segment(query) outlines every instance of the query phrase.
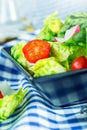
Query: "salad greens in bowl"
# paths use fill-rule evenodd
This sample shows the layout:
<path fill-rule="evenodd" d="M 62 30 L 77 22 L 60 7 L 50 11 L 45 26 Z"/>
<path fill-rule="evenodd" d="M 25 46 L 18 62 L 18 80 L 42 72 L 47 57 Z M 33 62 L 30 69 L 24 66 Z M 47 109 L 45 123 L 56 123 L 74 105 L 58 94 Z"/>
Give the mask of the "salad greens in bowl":
<path fill-rule="evenodd" d="M 67 16 L 64 22 L 61 21 L 58 17 L 57 11 L 53 13 L 44 20 L 44 26 L 38 35 L 32 40 L 26 43 L 26 41 L 19 41 L 18 43 L 11 47 L 9 51 L 7 51 L 10 55 L 10 59 L 12 59 L 12 61 L 16 61 L 16 65 L 17 63 L 20 69 L 20 65 L 24 71 L 25 75 L 27 75 L 27 77 L 35 87 L 41 93 L 43 97 L 48 99 L 53 105 L 57 106 L 61 106 L 66 105 L 75 104 L 80 101 L 80 102 L 85 98 L 87 94 L 81 95 L 81 93 L 78 100 L 77 96 L 71 97 L 76 91 L 77 94 L 79 89 L 79 91 L 83 92 L 84 88 L 80 87 L 80 83 L 82 85 L 81 79 L 84 79 L 84 85 L 85 87 L 87 83 L 86 79 L 87 73 L 86 75 L 87 69 L 87 13 L 80 12 L 80 13 L 71 14 Z M 63 100 L 63 98 L 68 94 L 68 98 L 73 100 Z M 67 90 L 67 93 L 63 96 L 61 92 Z M 76 84 L 76 81 L 80 81 L 78 82 Z M 72 91 L 69 90 L 71 89 Z"/>
<path fill-rule="evenodd" d="M 72 71 L 73 69 L 71 68 L 74 68 L 74 70 L 80 69 L 87 68 L 87 61 L 85 60 L 87 56 L 87 50 L 86 41 L 87 31 L 86 33 L 87 27 L 87 21 L 86 23 L 87 18 L 87 14 L 85 13 L 80 13 L 69 15 L 66 19 L 64 23 L 62 23 L 60 19 L 58 17 L 56 12 L 51 15 L 47 17 L 47 18 L 44 22 L 44 26 L 41 31 L 36 37 L 36 38 L 28 43 L 27 43 L 24 41 L 22 41 L 17 44 L 11 48 L 11 53 L 12 57 L 20 63 L 25 69 L 29 70 L 34 77 L 36 77 L 48 75 L 55 74 L 68 71 Z M 80 57 L 81 55 L 81 58 L 77 59 L 78 65 L 79 66 L 75 66 L 76 63 L 73 63 L 76 58 Z M 54 61 L 55 58 L 55 63 Z M 43 52 L 43 56 L 42 54 Z"/>

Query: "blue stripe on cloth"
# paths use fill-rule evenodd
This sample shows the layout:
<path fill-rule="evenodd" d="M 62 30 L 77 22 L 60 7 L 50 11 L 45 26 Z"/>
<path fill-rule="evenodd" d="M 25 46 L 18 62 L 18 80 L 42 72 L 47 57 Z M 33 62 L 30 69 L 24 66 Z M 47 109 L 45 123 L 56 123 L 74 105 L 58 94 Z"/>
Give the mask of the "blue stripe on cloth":
<path fill-rule="evenodd" d="M 50 102 L 42 97 L 42 96 L 30 83 L 16 68 L 14 64 L 1 52 L 0 57 L 0 80 L 7 80 L 13 89 L 16 90 L 20 87 L 22 86 L 24 90 L 24 88 L 29 88 L 29 90 L 28 95 L 27 93 L 24 100 L 22 103 L 10 117 L 2 123 L 0 123 L 0 130 L 87 130 L 87 115 L 86 113 L 82 114 L 81 112 L 81 108 L 86 105 L 84 104 L 80 104 L 67 107 L 62 107 L 57 108 L 53 106 Z M 77 86 L 82 85 L 75 81 L 77 85 Z M 66 93 L 68 92 L 63 92 L 64 95 L 68 94 Z M 83 81 L 81 82 L 87 82 L 82 79 Z M 66 84 L 65 89 L 67 86 Z M 82 93 L 80 92 L 79 92 L 80 94 Z M 68 98 L 67 100 L 69 100 Z M 78 95 L 77 96 L 78 98 Z"/>

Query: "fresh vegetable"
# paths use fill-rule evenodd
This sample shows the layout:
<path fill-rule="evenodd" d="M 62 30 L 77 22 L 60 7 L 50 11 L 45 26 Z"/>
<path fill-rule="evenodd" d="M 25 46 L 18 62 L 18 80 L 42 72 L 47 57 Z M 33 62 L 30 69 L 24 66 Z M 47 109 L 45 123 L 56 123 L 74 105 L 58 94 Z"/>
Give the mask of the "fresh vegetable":
<path fill-rule="evenodd" d="M 48 41 L 53 41 L 54 39 L 54 37 L 56 37 L 58 33 L 63 25 L 63 24 L 59 18 L 58 19 L 58 14 L 59 13 L 55 12 L 54 13 L 47 17 L 45 21 L 44 22 L 44 26 L 40 32 L 37 36 L 36 39 L 40 39 Z"/>
<path fill-rule="evenodd" d="M 50 44 L 47 42 L 43 40 L 33 40 L 29 42 L 23 47 L 23 52 L 25 57 L 30 63 L 34 63 L 41 59 L 46 58 L 48 58 L 50 54 Z"/>
<path fill-rule="evenodd" d="M 0 92 L 0 98 L 3 98 L 3 95 L 1 91 Z"/>
<path fill-rule="evenodd" d="M 60 37 L 59 38 L 56 38 L 56 42 L 62 42 L 63 43 L 63 42 L 67 42 L 69 40 L 72 44 L 71 39 L 74 35 L 76 36 L 75 34 L 77 34 L 80 31 L 80 26 L 78 25 L 72 27 L 65 32 L 64 38 L 60 38 Z M 55 41 L 55 38 L 54 41 Z M 82 42 L 80 41 L 80 42 Z M 80 39 L 79 39 L 80 40 Z"/>
<path fill-rule="evenodd" d="M 47 75 L 55 74 L 59 73 L 66 72 L 66 68 L 65 68 L 60 64 L 57 62 L 56 58 L 52 57 L 44 59 L 42 59 L 36 62 L 36 64 L 30 68 L 34 73 L 34 77 L 37 77 Z"/>
<path fill-rule="evenodd" d="M 86 23 L 87 19 L 87 13 L 79 12 L 80 13 L 71 14 L 67 16 L 61 29 L 58 33 L 58 37 L 64 37 L 66 31 L 72 27 L 76 25 L 78 25 L 82 28 L 80 29 L 84 29 L 87 28 L 87 21 Z M 84 38 L 84 37 L 83 36 L 83 38 Z"/>
<path fill-rule="evenodd" d="M 53 15 L 48 16 L 44 22 L 45 25 L 48 26 L 49 29 L 54 33 L 58 33 L 61 28 L 63 25 L 63 24 L 59 18 L 57 17 L 58 13 L 56 12 L 52 14 Z"/>
<path fill-rule="evenodd" d="M 77 57 L 82 56 L 80 55 L 84 55 L 84 57 L 86 53 L 85 44 L 83 43 L 80 44 L 82 45 L 78 45 L 78 44 L 74 46 L 75 45 L 70 44 L 72 45 L 67 46 L 66 44 L 55 42 L 51 42 L 51 55 L 55 57 L 59 63 L 60 63 L 65 67 L 66 67 L 67 70 L 70 70 L 72 61 Z M 67 67 L 66 65 L 67 62 Z"/>
<path fill-rule="evenodd" d="M 66 42 L 67 45 L 73 44 L 74 45 L 80 45 L 78 44 L 82 43 L 86 44 L 86 29 L 81 29 L 79 32 L 74 35 L 68 40 Z"/>
<path fill-rule="evenodd" d="M 87 60 L 85 56 L 81 56 L 77 58 L 72 62 L 71 70 L 77 70 L 87 68 Z"/>
<path fill-rule="evenodd" d="M 70 48 L 67 46 L 66 46 L 63 44 L 56 42 L 51 42 L 51 55 L 55 57 L 56 57 L 56 59 L 60 62 L 67 60 L 70 54 Z"/>
<path fill-rule="evenodd" d="M 27 70 L 29 71 L 29 67 L 33 64 L 29 64 L 29 62 L 27 62 L 26 58 L 25 58 L 22 50 L 24 46 L 26 43 L 25 41 L 21 41 L 19 42 L 12 47 L 11 50 L 11 54 L 14 59 L 19 63 Z"/>
<path fill-rule="evenodd" d="M 16 92 L 14 93 L 9 96 L 5 96 L 2 98 L 0 98 L 0 122 L 2 122 L 2 121 L 7 119 L 12 113 L 13 115 L 13 113 L 16 109 L 21 103 L 23 100 L 25 95 L 28 91 L 28 89 L 22 90 L 22 88 L 21 88 Z"/>
<path fill-rule="evenodd" d="M 73 70 L 72 69 L 72 62 L 79 57 L 84 56 L 82 57 L 87 57 L 87 13 L 82 13 L 70 14 L 70 15 L 66 17 L 65 21 L 62 23 L 60 19 L 57 17 L 57 13 L 56 12 L 49 16 L 48 16 L 44 22 L 44 26 L 38 35 L 31 41 L 27 44 L 17 49 L 21 50 L 21 57 L 18 51 L 18 56 L 20 57 L 15 57 L 14 54 L 16 55 L 16 46 L 14 50 L 13 57 L 17 60 L 22 64 L 24 65 L 27 70 L 28 67 L 28 71 L 31 72 L 34 77 L 42 76 L 47 75 L 59 73 L 69 71 Z M 61 71 L 58 70 L 62 67 L 59 66 L 61 66 L 63 67 Z M 56 68 L 54 67 L 55 65 L 56 67 Z M 83 65 L 82 69 L 84 67 Z M 37 43 L 38 40 L 38 45 Z M 23 61 L 24 58 L 24 63 Z M 33 43 L 34 42 L 36 43 Z"/>

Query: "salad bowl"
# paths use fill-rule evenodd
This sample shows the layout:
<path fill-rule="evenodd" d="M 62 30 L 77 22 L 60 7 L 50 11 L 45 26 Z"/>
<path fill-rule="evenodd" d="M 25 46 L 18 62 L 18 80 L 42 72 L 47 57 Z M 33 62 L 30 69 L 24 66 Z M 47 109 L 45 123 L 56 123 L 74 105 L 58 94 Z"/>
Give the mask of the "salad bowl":
<path fill-rule="evenodd" d="M 51 15 L 47 17 L 47 18 L 44 22 L 44 26 L 38 35 L 31 41 L 30 41 L 27 45 L 25 41 L 19 43 L 12 47 L 7 47 L 1 48 L 4 50 L 2 50 L 7 56 L 21 71 L 41 95 L 44 98 L 54 106 L 57 107 L 63 106 L 67 106 L 75 104 L 87 102 L 87 62 L 84 63 L 85 68 L 84 68 L 77 70 L 73 70 L 72 72 L 72 65 L 73 61 L 79 57 L 85 57 L 85 61 L 87 61 L 86 56 L 87 58 L 87 13 L 78 13 L 69 15 L 65 20 L 63 24 L 59 18 L 58 18 L 56 13 L 55 13 Z M 37 58 L 40 56 L 44 56 L 39 59 Z M 30 70 L 33 74 L 33 77 L 30 72 Z M 33 63 L 32 67 L 31 68 L 31 64 Z M 45 59 L 43 58 L 45 55 Z M 53 58 L 55 59 L 50 59 Z"/>
<path fill-rule="evenodd" d="M 11 47 L 5 47 L 1 49 L 7 57 L 15 64 L 18 70 L 19 71 L 24 74 L 24 75 L 27 79 L 36 89 L 41 95 L 41 96 L 53 105 L 53 106 L 58 107 L 68 106 L 77 104 L 86 102 L 87 100 L 87 69 L 78 70 L 74 71 L 66 72 L 59 74 L 55 74 L 47 76 L 37 77 L 32 77 L 32 75 L 23 68 L 11 55 Z"/>

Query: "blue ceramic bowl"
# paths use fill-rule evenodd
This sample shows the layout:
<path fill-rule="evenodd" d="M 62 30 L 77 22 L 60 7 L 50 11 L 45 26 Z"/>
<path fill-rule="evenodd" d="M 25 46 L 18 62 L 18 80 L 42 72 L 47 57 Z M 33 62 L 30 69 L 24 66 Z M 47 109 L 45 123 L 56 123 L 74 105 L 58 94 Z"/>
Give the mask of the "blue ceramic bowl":
<path fill-rule="evenodd" d="M 15 61 L 15 59 L 11 57 L 11 47 L 5 47 L 7 48 L 2 48 L 2 50 L 5 54 L 17 67 L 17 68 L 21 70 L 21 71 L 24 75 L 31 83 L 38 91 L 43 97 L 44 98 L 54 106 L 57 107 L 67 106 L 71 105 L 76 104 L 87 102 L 87 69 L 85 69 L 74 71 L 66 72 L 59 74 L 57 74 L 46 76 L 35 78 L 32 77 L 20 64 Z"/>

